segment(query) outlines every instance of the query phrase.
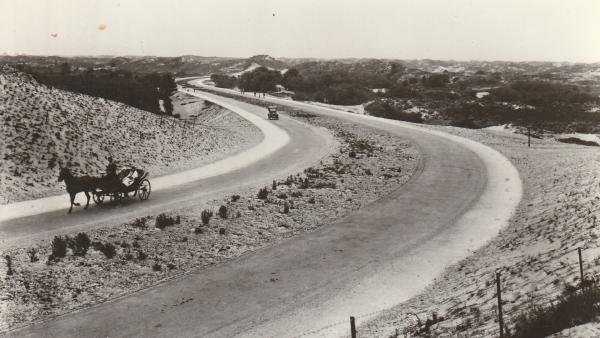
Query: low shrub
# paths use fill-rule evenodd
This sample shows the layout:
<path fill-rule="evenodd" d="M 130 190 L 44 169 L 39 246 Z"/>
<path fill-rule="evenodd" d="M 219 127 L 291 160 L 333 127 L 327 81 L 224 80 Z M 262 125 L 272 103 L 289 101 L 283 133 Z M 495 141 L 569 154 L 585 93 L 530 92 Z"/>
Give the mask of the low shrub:
<path fill-rule="evenodd" d="M 312 187 L 316 189 L 328 188 L 332 189 L 336 189 L 336 183 L 334 182 L 317 182 L 319 183 L 315 183 Z"/>
<path fill-rule="evenodd" d="M 171 226 L 175 224 L 177 222 L 171 217 L 170 217 L 163 213 L 160 213 L 156 218 L 155 223 L 155 227 L 161 229 L 163 229 L 167 227 L 167 226 Z"/>
<path fill-rule="evenodd" d="M 240 199 L 240 195 L 232 195 L 231 200 L 233 201 L 231 202 L 236 202 Z"/>
<path fill-rule="evenodd" d="M 32 249 L 27 250 L 27 254 L 29 258 L 31 263 L 33 263 L 39 261 L 39 259 L 37 256 L 37 250 L 34 248 L 30 248 Z"/>
<path fill-rule="evenodd" d="M 12 263 L 12 259 L 10 255 L 5 255 L 4 257 L 7 269 L 7 275 L 9 276 L 13 275 Z"/>
<path fill-rule="evenodd" d="M 131 224 L 131 226 L 135 228 L 139 228 L 143 229 L 147 228 L 146 219 L 147 218 L 136 218 Z"/>
<path fill-rule="evenodd" d="M 280 194 L 276 196 L 280 199 L 286 199 L 288 198 L 287 194 L 283 193 Z"/>
<path fill-rule="evenodd" d="M 195 227 L 194 229 L 194 233 L 197 234 L 203 234 L 204 232 L 203 228 L 199 227 Z"/>
<path fill-rule="evenodd" d="M 303 196 L 302 192 L 298 191 L 292 191 L 290 195 L 295 198 L 301 197 Z"/>
<path fill-rule="evenodd" d="M 90 246 L 91 242 L 89 238 L 84 232 L 77 234 L 74 240 L 74 245 L 72 249 L 73 250 L 73 254 L 77 256 L 83 256 L 87 253 Z"/>
<path fill-rule="evenodd" d="M 201 212 L 201 219 L 202 223 L 206 225 L 210 223 L 209 222 L 212 216 L 213 216 L 213 212 L 207 209 L 206 209 Z"/>
<path fill-rule="evenodd" d="M 582 145 L 587 146 L 593 146 L 597 147 L 600 146 L 599 144 L 593 141 L 588 141 L 573 137 L 570 137 L 566 138 L 561 138 L 557 140 L 560 142 L 565 143 Z"/>
<path fill-rule="evenodd" d="M 258 193 L 257 196 L 258 199 L 262 199 L 263 200 L 267 199 L 269 191 L 265 186 L 265 188 L 261 188 Z"/>
<path fill-rule="evenodd" d="M 152 270 L 156 272 L 161 271 L 162 271 L 162 266 L 157 262 L 159 261 L 155 261 L 153 265 L 152 266 Z"/>
<path fill-rule="evenodd" d="M 218 211 L 219 216 L 223 219 L 227 219 L 228 211 L 226 206 L 222 205 L 221 205 Z"/>
<path fill-rule="evenodd" d="M 276 190 L 277 188 L 277 181 L 275 180 L 273 180 L 272 185 L 272 190 Z"/>
<path fill-rule="evenodd" d="M 566 289 L 564 295 L 558 298 L 556 304 L 546 308 L 536 306 L 532 306 L 529 311 L 517 317 L 515 322 L 514 333 L 507 337 L 514 338 L 539 338 L 546 337 L 567 328 L 583 324 L 594 320 L 600 313 L 600 309 L 597 305 L 600 301 L 600 291 L 595 284 L 594 287 L 589 287 L 583 292 L 575 292 Z"/>
<path fill-rule="evenodd" d="M 313 197 L 311 197 L 308 201 L 309 204 L 315 204 L 315 198 Z"/>
<path fill-rule="evenodd" d="M 52 253 L 51 255 L 55 258 L 63 258 L 66 256 L 67 250 L 67 244 L 66 240 L 59 236 L 55 236 L 52 242 Z"/>
<path fill-rule="evenodd" d="M 219 229 L 219 234 L 221 235 L 225 235 L 226 233 L 226 229 L 222 227 L 222 228 Z"/>
<path fill-rule="evenodd" d="M 116 247 L 111 243 L 93 242 L 92 245 L 95 250 L 102 252 L 107 259 L 112 259 L 116 254 Z"/>
<path fill-rule="evenodd" d="M 306 189 L 310 188 L 310 182 L 308 177 L 307 176 L 304 180 L 300 179 L 300 183 L 299 188 L 302 189 Z"/>
<path fill-rule="evenodd" d="M 285 201 L 284 206 L 283 213 L 286 214 L 288 214 L 290 209 L 290 205 L 286 202 Z"/>
<path fill-rule="evenodd" d="M 137 259 L 141 261 L 145 260 L 147 257 L 147 253 L 146 255 L 143 251 L 139 250 L 137 252 Z"/>

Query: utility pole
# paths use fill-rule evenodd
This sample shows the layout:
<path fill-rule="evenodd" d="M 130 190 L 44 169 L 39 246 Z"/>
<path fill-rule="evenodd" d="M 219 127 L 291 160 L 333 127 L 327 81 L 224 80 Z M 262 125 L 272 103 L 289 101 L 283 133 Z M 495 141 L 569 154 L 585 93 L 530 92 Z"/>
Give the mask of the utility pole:
<path fill-rule="evenodd" d="M 528 147 L 531 147 L 531 129 L 532 128 L 528 127 Z"/>
<path fill-rule="evenodd" d="M 500 273 L 498 270 L 496 273 L 497 294 L 498 310 L 498 314 L 500 334 L 500 338 L 504 338 L 504 334 L 503 330 L 504 326 L 502 308 L 501 290 L 500 281 Z"/>

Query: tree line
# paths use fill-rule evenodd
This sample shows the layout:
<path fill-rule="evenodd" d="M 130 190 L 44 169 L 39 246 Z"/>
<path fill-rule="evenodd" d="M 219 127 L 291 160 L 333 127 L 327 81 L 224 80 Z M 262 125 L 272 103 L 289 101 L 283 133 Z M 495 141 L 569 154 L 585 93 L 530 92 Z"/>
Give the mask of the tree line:
<path fill-rule="evenodd" d="M 29 73 L 40 83 L 60 89 L 116 101 L 153 113 L 169 115 L 173 113 L 173 105 L 170 97 L 177 88 L 173 76 L 168 73 L 156 73 L 146 74 L 134 73 L 126 70 L 106 69 L 106 68 L 95 70 L 91 68 L 74 68 L 68 63 L 63 63 L 53 66 L 41 66 L 17 65 L 18 69 Z"/>

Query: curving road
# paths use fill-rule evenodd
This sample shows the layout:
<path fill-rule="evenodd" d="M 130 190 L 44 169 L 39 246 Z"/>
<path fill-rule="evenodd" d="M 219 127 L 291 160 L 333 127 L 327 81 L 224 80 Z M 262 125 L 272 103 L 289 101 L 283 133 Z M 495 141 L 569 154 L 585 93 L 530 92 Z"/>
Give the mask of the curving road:
<path fill-rule="evenodd" d="M 390 132 L 409 140 L 419 148 L 422 158 L 417 172 L 401 189 L 334 223 L 228 262 L 89 309 L 9 333 L 10 336 L 29 337 L 230 337 L 237 336 L 260 337 L 329 336 L 348 333 L 347 317 L 353 315 L 358 316 L 387 308 L 416 294 L 448 265 L 458 260 L 497 234 L 498 230 L 505 225 L 521 197 L 521 184 L 515 168 L 500 154 L 480 144 L 442 133 L 425 130 L 411 124 L 355 115 L 298 102 L 267 98 L 267 101 L 291 106 L 315 113 L 340 118 Z M 298 124 L 290 126 L 291 144 L 311 145 L 312 140 L 293 136 Z M 221 98 L 227 103 L 241 107 L 252 107 L 236 100 Z M 296 156 L 309 153 L 301 150 Z"/>
<path fill-rule="evenodd" d="M 334 140 L 332 136 L 322 130 L 290 118 L 284 117 L 274 125 L 264 119 L 264 108 L 243 104 L 229 108 L 259 127 L 264 135 L 263 141 L 253 148 L 199 168 L 156 178 L 150 178 L 153 190 L 150 199 L 141 203 L 137 198 L 117 206 L 94 207 L 92 201 L 90 209 L 76 208 L 67 216 L 68 200 L 64 195 L 0 206 L 0 248 L 5 249 L 15 245 L 22 246 L 24 241 L 48 238 L 52 235 L 74 230 L 94 228 L 166 210 L 206 202 L 230 194 L 237 193 L 247 187 L 259 184 L 269 184 L 273 178 L 294 174 L 317 162 L 328 153 Z M 219 98 L 212 94 L 192 94 L 228 106 Z M 79 202 L 86 203 L 83 194 L 79 194 L 77 198 Z"/>

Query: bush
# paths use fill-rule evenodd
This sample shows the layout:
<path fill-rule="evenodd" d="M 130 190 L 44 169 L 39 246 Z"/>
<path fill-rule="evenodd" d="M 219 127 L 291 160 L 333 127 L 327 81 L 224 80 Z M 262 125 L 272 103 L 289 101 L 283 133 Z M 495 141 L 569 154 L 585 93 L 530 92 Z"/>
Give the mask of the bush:
<path fill-rule="evenodd" d="M 284 204 L 284 208 L 283 212 L 284 214 L 288 214 L 289 212 L 290 206 L 286 201 Z"/>
<path fill-rule="evenodd" d="M 560 142 L 565 143 L 582 145 L 587 146 L 593 146 L 597 147 L 600 146 L 599 144 L 593 141 L 588 141 L 573 137 L 570 137 L 566 138 L 561 138 L 557 140 Z"/>
<path fill-rule="evenodd" d="M 195 227 L 194 229 L 194 233 L 197 234 L 203 234 L 204 232 L 204 230 L 200 227 Z"/>
<path fill-rule="evenodd" d="M 319 182 L 315 184 L 314 183 L 313 188 L 317 189 L 328 188 L 332 189 L 336 189 L 336 183 L 334 182 Z"/>
<path fill-rule="evenodd" d="M 7 275 L 9 276 L 13 275 L 12 263 L 12 259 L 10 255 L 5 255 L 5 257 L 4 257 L 7 269 Z"/>
<path fill-rule="evenodd" d="M 74 243 L 73 254 L 77 256 L 85 256 L 90 246 L 91 242 L 89 238 L 84 232 L 78 234 L 75 238 Z"/>
<path fill-rule="evenodd" d="M 37 256 L 37 250 L 34 248 L 32 248 L 28 250 L 27 249 L 27 253 L 31 263 L 33 263 L 39 261 L 39 259 Z"/>
<path fill-rule="evenodd" d="M 67 250 L 67 244 L 66 240 L 59 236 L 55 236 L 52 242 L 52 256 L 56 258 L 63 258 L 66 256 Z"/>
<path fill-rule="evenodd" d="M 554 333 L 559 332 L 566 328 L 586 323 L 594 320 L 600 314 L 600 310 L 597 305 L 600 301 L 600 291 L 596 286 L 587 289 L 582 293 L 568 293 L 558 299 L 558 303 L 548 308 L 534 306 L 525 314 L 518 317 L 516 321 L 514 334 L 510 335 L 511 338 L 529 338 L 546 337 Z"/>
<path fill-rule="evenodd" d="M 221 205 L 218 211 L 219 216 L 223 219 L 226 219 L 227 217 L 228 211 L 226 206 L 222 205 Z"/>
<path fill-rule="evenodd" d="M 167 227 L 167 226 L 171 226 L 175 224 L 175 220 L 171 217 L 168 217 L 166 214 L 162 213 L 163 214 L 159 214 L 156 218 L 155 225 L 156 228 L 163 229 Z"/>
<path fill-rule="evenodd" d="M 138 252 L 137 250 L 137 259 L 141 261 L 145 260 L 147 257 L 147 253 L 146 255 L 143 251 L 139 250 Z"/>
<path fill-rule="evenodd" d="M 102 252 L 107 259 L 112 259 L 116 254 L 116 250 L 115 246 L 111 243 L 94 242 L 92 245 L 95 250 Z"/>
<path fill-rule="evenodd" d="M 303 196 L 302 192 L 298 191 L 293 191 L 292 193 L 291 191 L 291 196 L 295 198 L 301 197 Z"/>
<path fill-rule="evenodd" d="M 257 198 L 260 199 L 264 200 L 267 199 L 269 191 L 268 190 L 266 187 L 260 189 L 257 195 Z"/>
<path fill-rule="evenodd" d="M 210 219 L 213 215 L 213 212 L 209 210 L 206 209 L 201 212 L 201 217 L 202 223 L 206 225 L 209 224 Z"/>
<path fill-rule="evenodd" d="M 219 229 L 219 234 L 221 235 L 225 235 L 226 233 L 226 229 L 222 227 Z"/>
<path fill-rule="evenodd" d="M 276 196 L 280 199 L 286 199 L 288 198 L 287 194 L 283 193 L 280 194 Z"/>
<path fill-rule="evenodd" d="M 232 202 L 236 202 L 240 199 L 240 195 L 233 195 L 231 198 Z"/>
<path fill-rule="evenodd" d="M 276 190 L 277 188 L 277 181 L 275 180 L 273 180 L 272 185 L 272 190 Z"/>
<path fill-rule="evenodd" d="M 156 272 L 161 271 L 162 271 L 162 266 L 157 262 L 159 261 L 155 261 L 153 265 L 152 266 L 152 270 Z"/>
<path fill-rule="evenodd" d="M 315 198 L 313 197 L 311 197 L 308 201 L 309 204 L 315 204 Z"/>
<path fill-rule="evenodd" d="M 135 228 L 139 228 L 143 229 L 147 228 L 146 222 L 146 218 L 136 218 L 131 224 L 131 226 Z"/>

